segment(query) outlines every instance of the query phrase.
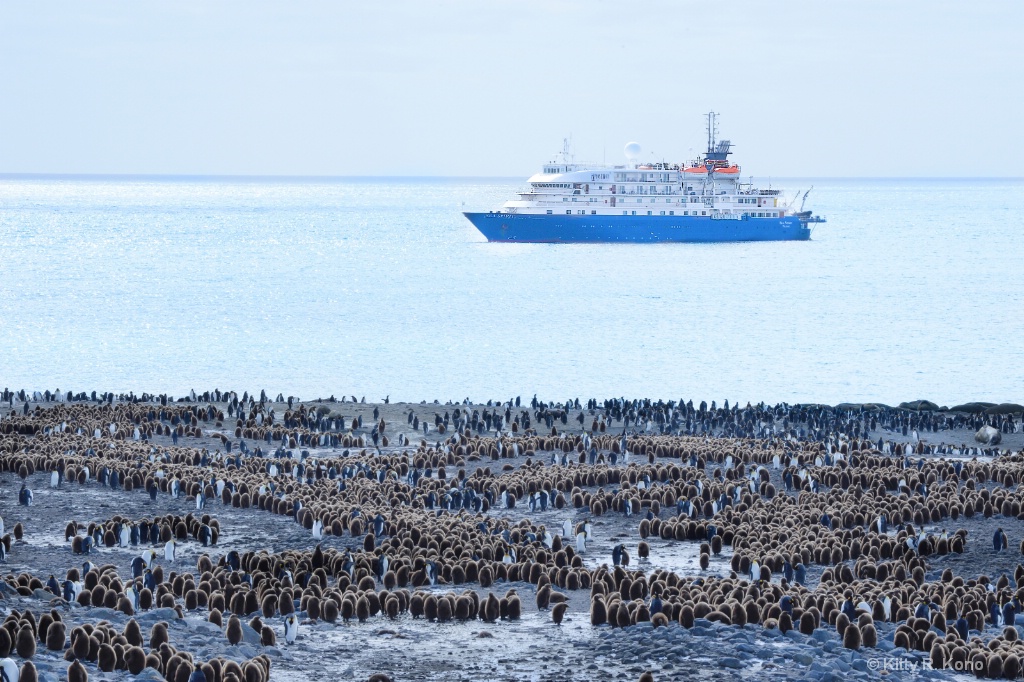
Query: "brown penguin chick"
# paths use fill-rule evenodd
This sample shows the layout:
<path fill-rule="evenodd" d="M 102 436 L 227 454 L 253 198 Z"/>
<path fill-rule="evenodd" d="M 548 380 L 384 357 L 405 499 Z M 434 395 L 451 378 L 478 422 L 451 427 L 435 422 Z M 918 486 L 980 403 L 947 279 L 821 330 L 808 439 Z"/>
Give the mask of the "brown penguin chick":
<path fill-rule="evenodd" d="M 276 615 L 277 611 L 278 598 L 276 594 L 268 593 L 263 598 L 261 602 L 261 611 L 264 618 L 271 618 Z"/>
<path fill-rule="evenodd" d="M 550 585 L 545 585 L 537 590 L 536 597 L 536 604 L 538 609 L 547 609 L 550 602 L 551 590 Z"/>
<path fill-rule="evenodd" d="M 241 620 L 237 616 L 233 615 L 229 618 L 226 633 L 229 644 L 236 645 L 242 641 L 243 633 Z"/>
<path fill-rule="evenodd" d="M 141 646 L 133 645 L 126 650 L 124 656 L 126 667 L 130 674 L 137 675 L 141 673 L 146 668 L 146 655 Z"/>
<path fill-rule="evenodd" d="M 212 609 L 208 615 L 208 621 L 218 627 L 223 627 L 223 619 L 221 611 L 217 609 Z"/>
<path fill-rule="evenodd" d="M 184 661 L 176 668 L 173 680 L 173 682 L 188 682 L 194 669 L 192 665 L 186 661 Z"/>
<path fill-rule="evenodd" d="M 81 627 L 75 627 L 71 633 L 71 648 L 69 651 L 74 659 L 87 659 L 89 654 L 90 644 L 90 639 L 88 633 Z"/>
<path fill-rule="evenodd" d="M 203 671 L 205 679 L 209 682 L 220 682 L 220 668 L 216 658 L 200 665 L 200 669 Z"/>
<path fill-rule="evenodd" d="M 63 622 L 53 622 L 47 628 L 46 632 L 45 645 L 46 649 L 53 651 L 63 651 L 65 644 L 65 626 Z"/>
<path fill-rule="evenodd" d="M 261 644 L 264 646 L 276 646 L 276 635 L 273 629 L 267 625 L 264 624 L 260 632 L 261 640 Z"/>
<path fill-rule="evenodd" d="M 366 596 L 362 595 L 358 599 L 356 603 L 355 614 L 359 622 L 365 622 L 370 616 L 370 603 Z"/>
<path fill-rule="evenodd" d="M 373 673 L 369 678 L 369 682 L 393 682 L 393 679 L 385 673 Z"/>
<path fill-rule="evenodd" d="M 488 598 L 483 602 L 483 606 L 486 622 L 493 622 L 499 619 L 500 615 L 500 602 L 496 596 L 492 593 L 489 593 Z"/>
<path fill-rule="evenodd" d="M 846 649 L 859 650 L 862 644 L 861 630 L 856 624 L 848 624 L 843 633 L 843 644 Z"/>
<path fill-rule="evenodd" d="M 337 621 L 339 614 L 339 610 L 338 603 L 333 599 L 329 599 L 324 602 L 323 611 L 323 619 L 329 623 L 333 623 Z"/>
<path fill-rule="evenodd" d="M 510 590 L 510 594 L 506 597 L 508 600 L 508 605 L 507 618 L 510 620 L 518 620 L 521 616 L 521 601 L 518 595 L 514 593 L 514 590 Z"/>
<path fill-rule="evenodd" d="M 554 605 L 552 609 L 552 620 L 556 625 L 560 625 L 563 619 L 568 606 L 567 602 L 561 602 Z"/>
<path fill-rule="evenodd" d="M 644 559 L 648 559 L 650 555 L 650 548 L 649 544 L 645 541 L 641 541 L 638 546 L 637 553 L 639 558 Z"/>
<path fill-rule="evenodd" d="M 0 627 L 0 658 L 5 658 L 9 656 L 13 646 L 13 642 L 8 629 L 5 627 Z"/>
<path fill-rule="evenodd" d="M 100 645 L 98 652 L 98 667 L 103 672 L 112 672 L 115 668 L 117 660 L 116 654 L 112 646 L 105 643 Z"/>
<path fill-rule="evenodd" d="M 20 682 L 38 682 L 39 680 L 38 670 L 37 669 L 32 661 L 26 661 L 22 666 L 18 678 Z"/>
<path fill-rule="evenodd" d="M 816 624 L 814 616 L 811 612 L 806 611 L 801 614 L 799 624 L 800 634 L 809 635 L 813 634 Z"/>
<path fill-rule="evenodd" d="M 134 618 L 131 618 L 126 624 L 122 632 L 122 634 L 127 642 L 133 646 L 142 646 L 143 640 L 140 626 Z"/>
<path fill-rule="evenodd" d="M 13 531 L 14 539 L 17 541 L 22 541 L 24 536 L 24 529 L 23 524 L 19 522 L 14 525 Z"/>
<path fill-rule="evenodd" d="M 871 648 L 877 647 L 877 631 L 874 625 L 870 623 L 865 625 L 861 629 L 861 637 L 863 646 Z"/>
<path fill-rule="evenodd" d="M 75 660 L 67 670 L 67 682 L 88 682 L 88 674 L 86 669 L 79 660 Z"/>
<path fill-rule="evenodd" d="M 308 619 L 315 622 L 320 618 L 321 612 L 321 602 L 319 598 L 313 595 L 307 599 L 306 610 Z"/>
<path fill-rule="evenodd" d="M 20 657 L 24 659 L 30 659 L 36 654 L 36 640 L 35 633 L 30 626 L 26 625 L 19 630 L 15 640 L 15 650 Z"/>
<path fill-rule="evenodd" d="M 45 643 L 47 630 L 54 620 L 53 615 L 56 612 L 52 609 L 50 613 L 45 613 L 40 616 L 36 630 L 36 634 L 39 641 Z"/>
<path fill-rule="evenodd" d="M 168 632 L 168 623 L 161 621 L 153 625 L 150 636 L 150 649 L 152 650 L 159 649 L 161 644 L 167 643 L 169 641 Z"/>
<path fill-rule="evenodd" d="M 116 610 L 126 615 L 130 616 L 134 616 L 134 606 L 128 598 L 124 596 L 121 596 L 117 598 L 115 609 Z M 113 594 L 112 592 L 107 594 Z"/>
<path fill-rule="evenodd" d="M 639 679 L 639 682 L 654 682 L 653 672 L 649 671 L 644 671 L 646 672 L 642 673 Z"/>

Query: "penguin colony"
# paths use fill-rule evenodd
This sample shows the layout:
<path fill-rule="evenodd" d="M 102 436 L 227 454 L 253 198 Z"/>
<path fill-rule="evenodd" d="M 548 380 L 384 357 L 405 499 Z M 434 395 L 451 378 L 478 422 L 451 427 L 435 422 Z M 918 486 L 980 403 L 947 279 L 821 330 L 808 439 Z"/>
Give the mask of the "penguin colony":
<path fill-rule="evenodd" d="M 525 609 L 514 583 L 533 586 L 536 605 L 558 626 L 568 614 L 567 592 L 588 590 L 592 626 L 628 627 L 641 622 L 692 627 L 695 619 L 809 632 L 834 627 L 851 649 L 876 646 L 878 622 L 897 623 L 894 644 L 927 653 L 940 668 L 948 661 L 988 678 L 1021 675 L 1024 646 L 1012 625 L 1024 599 L 1024 566 L 1018 565 L 1012 577 L 956 576 L 948 569 L 929 581 L 929 557 L 968 552 L 969 534 L 955 523 L 977 515 L 1024 521 L 1024 454 L 985 449 L 993 461 L 938 459 L 946 447 L 875 442 L 858 437 L 851 418 L 822 440 L 773 437 L 761 423 L 727 410 L 686 407 L 667 417 L 613 402 L 578 412 L 583 433 L 559 432 L 579 405 L 513 413 L 511 404 L 484 417 L 457 407 L 434 419 L 436 442 L 387 437 L 389 425 L 375 413 L 371 432 L 327 406 L 299 405 L 278 417 L 266 401 L 216 393 L 201 404 L 150 397 L 151 401 L 75 401 L 11 412 L 0 421 L 0 469 L 21 477 L 20 505 L 32 505 L 31 484 L 45 474 L 50 486 L 101 485 L 122 494 L 179 496 L 195 502 L 196 513 L 67 523 L 64 540 L 84 564 L 58 576 L 6 575 L 6 586 L 24 596 L 46 589 L 59 601 L 112 608 L 130 616 L 157 607 L 203 613 L 237 645 L 246 622 L 267 646 L 296 641 L 303 620 L 336 623 L 407 617 L 439 622 L 517 620 Z M 147 646 L 134 619 L 120 634 L 105 624 L 73 626 L 57 607 L 44 614 L 10 612 L 0 631 L 0 668 L 31 682 L 36 643 L 67 655 L 69 680 L 83 681 L 91 665 L 102 671 L 154 668 L 168 680 L 263 682 L 270 677 L 270 659 L 198 661 L 169 645 L 166 626 L 154 626 Z M 290 518 L 317 538 L 344 538 L 347 547 L 200 554 L 193 570 L 174 571 L 174 546 L 185 541 L 215 550 L 221 525 L 209 512 L 217 504 Z M 641 569 L 652 551 L 648 538 L 694 544 L 702 568 L 725 550 L 732 556 L 728 578 Z M 636 517 L 636 542 L 616 545 L 606 563 L 590 569 L 584 563 L 594 519 L 607 514 Z M 115 546 L 140 549 L 131 566 L 92 565 L 90 555 Z M 566 522 L 553 529 L 507 513 L 565 510 Z M 0 561 L 28 538 L 20 521 L 8 535 L 1 524 Z M 224 449 L 212 451 L 178 441 L 215 432 Z M 733 428 L 736 437 L 690 435 L 698 424 Z M 886 413 L 885 417 L 937 431 L 941 423 Z M 614 417 L 638 427 L 633 433 L 611 434 L 608 425 Z M 840 422 L 813 413 L 806 422 L 817 431 Z M 350 448 L 340 457 L 315 455 L 317 447 Z M 990 551 L 1006 551 L 1008 538 L 1000 528 Z M 1018 428 L 1012 416 L 998 416 L 1002 432 Z M 807 584 L 810 568 L 822 570 L 816 586 Z M 481 434 L 485 422 L 500 429 L 496 436 Z"/>

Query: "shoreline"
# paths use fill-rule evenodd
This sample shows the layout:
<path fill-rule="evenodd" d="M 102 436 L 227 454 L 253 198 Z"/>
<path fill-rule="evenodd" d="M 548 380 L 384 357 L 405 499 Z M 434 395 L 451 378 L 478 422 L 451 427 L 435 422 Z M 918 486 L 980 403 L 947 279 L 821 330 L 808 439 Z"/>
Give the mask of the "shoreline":
<path fill-rule="evenodd" d="M 30 404 L 29 416 L 0 409 L 0 512 L 9 534 L 22 527 L 0 566 L 0 616 L 19 619 L 56 610 L 71 632 L 87 625 L 121 632 L 134 618 L 144 631 L 165 622 L 170 645 L 188 665 L 234 662 L 269 680 L 367 679 L 377 673 L 394 680 L 636 680 L 648 670 L 656 681 L 698 676 L 717 681 L 778 674 L 819 682 L 828 677 L 867 681 L 886 664 L 893 680 L 956 679 L 955 671 L 913 668 L 935 651 L 904 647 L 916 595 L 928 593 L 946 613 L 953 607 L 942 586 L 961 578 L 970 590 L 957 600 L 958 609 L 1001 575 L 1013 576 L 1024 537 L 1018 480 L 1024 480 L 1024 438 L 1016 415 L 997 447 L 973 443 L 974 429 L 962 425 L 914 436 L 883 421 L 927 414 L 884 410 L 879 423 L 860 434 L 843 410 L 687 407 L 671 414 L 655 404 L 473 405 L 431 403 L 253 402 L 217 401 Z M 118 541 L 118 528 L 166 523 L 165 537 L 180 538 L 169 561 L 161 536 L 153 562 L 168 582 L 152 608 L 121 602 L 126 585 L 144 586 L 129 568 L 143 546 Z M 285 642 L 284 616 L 277 606 L 224 599 L 232 573 L 227 567 L 234 551 L 261 595 L 293 601 L 301 632 L 293 645 Z M 970 619 L 971 642 L 947 633 L 948 657 L 998 639 L 984 665 L 1002 665 L 1020 645 L 979 614 Z M 69 601 L 46 591 L 47 574 L 75 576 L 86 560 L 111 589 Z M 29 659 L 46 682 L 63 679 L 67 661 L 40 645 Z M 854 626 L 836 619 L 846 588 L 868 607 Z M 777 610 L 782 594 L 798 600 L 791 630 Z M 235 608 L 243 626 L 241 643 L 230 644 L 229 616 Z M 102 672 L 86 659 L 88 673 L 104 680 L 129 680 L 125 671 Z M 91 554 L 73 554 L 92 528 L 101 528 Z M 877 601 L 887 594 L 904 606 L 886 619 Z M 1008 535 L 1008 549 L 995 554 L 989 544 L 998 527 Z M 155 661 L 139 679 L 157 681 L 170 672 Z M 18 504 L 22 480 L 35 493 L 30 507 Z M 884 533 L 873 526 L 880 509 L 890 518 Z M 202 545 L 203 527 L 218 530 L 213 545 Z M 257 566 L 258 561 L 280 562 L 277 574 Z M 1000 600 L 1013 596 L 1011 587 L 999 587 Z M 71 519 L 75 544 L 64 538 Z M 436 585 L 425 570 L 436 563 Z"/>

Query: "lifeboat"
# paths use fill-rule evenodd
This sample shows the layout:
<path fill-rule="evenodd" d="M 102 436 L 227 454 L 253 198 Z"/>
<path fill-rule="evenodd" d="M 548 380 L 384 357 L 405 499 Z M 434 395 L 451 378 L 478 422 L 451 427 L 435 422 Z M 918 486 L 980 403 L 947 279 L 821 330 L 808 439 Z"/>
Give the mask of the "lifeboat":
<path fill-rule="evenodd" d="M 716 174 L 727 175 L 739 175 L 739 166 L 734 165 L 713 169 Z M 688 167 L 684 171 L 685 173 L 694 174 L 706 174 L 707 170 L 705 166 Z"/>

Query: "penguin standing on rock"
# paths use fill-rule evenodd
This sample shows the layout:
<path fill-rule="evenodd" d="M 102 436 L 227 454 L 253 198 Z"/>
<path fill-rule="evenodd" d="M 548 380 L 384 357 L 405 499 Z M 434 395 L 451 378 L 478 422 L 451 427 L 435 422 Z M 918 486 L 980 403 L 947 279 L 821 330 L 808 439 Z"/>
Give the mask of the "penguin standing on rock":
<path fill-rule="evenodd" d="M 997 528 L 993 536 L 993 547 L 995 552 L 999 552 L 1006 549 L 1008 546 L 1007 536 L 1001 527 Z"/>
<path fill-rule="evenodd" d="M 299 624 L 297 616 L 293 613 L 286 618 L 284 624 L 284 629 L 285 641 L 289 644 L 294 644 L 297 638 Z"/>
<path fill-rule="evenodd" d="M 175 548 L 176 544 L 174 540 L 172 539 L 165 544 L 164 551 L 164 556 L 166 561 L 170 563 L 174 563 L 175 559 Z"/>
<path fill-rule="evenodd" d="M 20 490 L 19 495 L 19 504 L 23 506 L 31 506 L 33 499 L 33 492 L 23 483 Z"/>

